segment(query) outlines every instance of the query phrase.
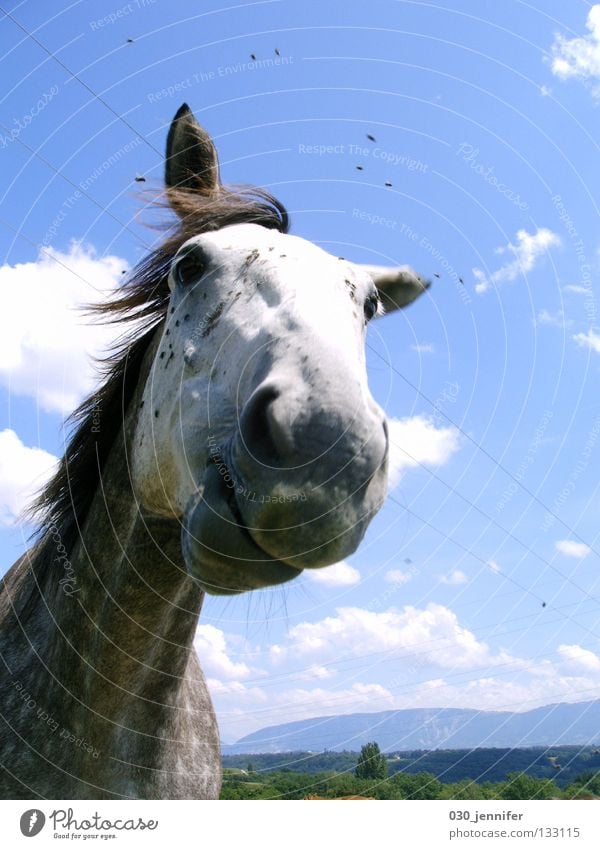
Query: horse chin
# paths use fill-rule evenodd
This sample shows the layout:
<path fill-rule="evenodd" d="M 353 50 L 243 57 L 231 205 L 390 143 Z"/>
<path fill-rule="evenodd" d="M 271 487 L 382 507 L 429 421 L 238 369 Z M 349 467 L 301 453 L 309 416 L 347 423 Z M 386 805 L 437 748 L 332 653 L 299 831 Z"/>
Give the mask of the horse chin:
<path fill-rule="evenodd" d="M 201 490 L 193 496 L 185 511 L 182 529 L 182 549 L 187 571 L 207 593 L 215 595 L 231 595 L 286 582 L 298 576 L 303 569 L 286 564 L 270 555 L 257 544 L 241 519 L 233 489 L 227 486 L 215 466 L 208 466 Z"/>

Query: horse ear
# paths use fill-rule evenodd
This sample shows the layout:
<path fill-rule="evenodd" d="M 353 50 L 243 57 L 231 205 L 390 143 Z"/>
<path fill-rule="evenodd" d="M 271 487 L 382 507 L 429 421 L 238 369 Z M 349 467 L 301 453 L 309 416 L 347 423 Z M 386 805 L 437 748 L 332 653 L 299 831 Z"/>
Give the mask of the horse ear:
<path fill-rule="evenodd" d="M 177 112 L 170 127 L 167 139 L 165 178 L 167 189 L 183 189 L 196 191 L 208 196 L 218 190 L 220 183 L 218 157 L 216 149 L 210 136 L 198 123 L 188 105 L 184 103 Z"/>
<path fill-rule="evenodd" d="M 405 307 L 414 301 L 430 287 L 431 283 L 423 278 L 409 266 L 403 266 L 396 268 L 390 268 L 379 266 L 361 265 L 360 267 L 372 277 L 374 283 L 377 288 L 386 313 Z"/>

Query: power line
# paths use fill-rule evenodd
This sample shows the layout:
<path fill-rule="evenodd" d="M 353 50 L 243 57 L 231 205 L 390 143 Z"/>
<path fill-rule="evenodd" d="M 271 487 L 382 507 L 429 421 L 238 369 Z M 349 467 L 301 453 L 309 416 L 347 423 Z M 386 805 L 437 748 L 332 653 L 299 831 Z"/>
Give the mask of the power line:
<path fill-rule="evenodd" d="M 68 265 L 56 257 L 53 253 L 31 239 L 21 231 L 3 219 L 0 219 L 0 224 L 6 227 L 38 250 L 44 253 L 51 259 L 56 262 L 87 285 L 92 285 L 89 280 L 85 279 L 77 272 Z"/>
<path fill-rule="evenodd" d="M 450 637 L 437 637 L 432 639 L 397 647 L 358 654 L 347 653 L 330 661 L 330 666 L 336 666 L 340 672 L 347 674 L 353 672 L 352 665 L 372 658 L 380 658 L 367 667 L 360 666 L 359 671 L 363 672 L 384 662 L 387 664 L 409 660 L 429 655 L 438 646 L 443 649 L 445 643 L 449 648 L 453 645 Z M 260 685 L 262 689 L 296 681 L 307 681 L 307 676 L 314 664 L 309 664 L 291 672 L 272 673 L 268 677 L 244 678 L 244 685 Z M 492 631 L 502 625 L 516 623 L 522 620 L 528 620 L 540 614 L 535 613 L 504 620 L 487 625 L 477 631 L 469 630 L 479 640 L 484 639 L 488 630 Z M 530 625 L 524 624 L 517 627 L 501 631 L 493 635 L 501 638 L 532 629 Z M 555 609 L 560 611 L 560 617 L 535 624 L 538 625 L 551 625 L 565 620 L 561 609 L 570 607 L 581 602 L 574 602 Z M 237 658 L 241 661 L 251 659 L 252 654 L 239 653 L 227 655 L 231 658 Z M 535 657 L 548 657 L 554 655 L 557 651 L 552 651 Z M 457 671 L 451 674 L 466 674 L 474 669 Z M 582 645 L 581 648 L 593 650 L 591 646 Z M 531 658 L 515 658 L 516 661 L 526 660 Z M 493 669 L 503 666 L 509 664 L 498 664 Z M 592 646 L 597 646 L 597 638 Z M 419 651 L 410 651 L 417 647 Z M 489 669 L 489 665 L 480 669 Z M 588 614 L 595 611 L 588 610 Z M 202 660 L 201 650 L 199 655 Z"/>
<path fill-rule="evenodd" d="M 117 223 L 122 229 L 131 233 L 146 250 L 151 251 L 152 247 L 145 243 L 141 236 L 128 225 L 120 221 L 108 208 L 103 205 L 81 187 L 73 181 L 61 170 L 56 167 L 36 150 L 23 141 L 19 136 L 15 139 L 19 143 L 48 167 L 57 175 L 67 182 L 72 187 L 76 189 L 79 193 L 90 201 L 98 208 L 105 213 Z M 5 125 L 0 122 L 0 126 L 7 132 L 9 132 Z"/>
<path fill-rule="evenodd" d="M 392 496 L 388 496 L 388 498 L 419 521 L 444 538 L 484 565 L 489 568 L 489 562 L 478 555 L 469 548 L 457 540 L 442 531 L 430 522 L 406 506 L 402 504 Z M 523 592 L 532 596 L 545 605 L 547 609 L 560 613 L 560 609 L 551 605 L 546 603 L 544 599 L 509 575 L 504 572 L 496 572 L 504 578 L 510 581 Z M 593 631 L 566 614 L 561 614 L 567 619 L 585 630 L 598 640 L 598 635 Z M 582 592 L 592 600 L 597 601 L 597 600 L 580 588 Z"/>
<path fill-rule="evenodd" d="M 20 29 L 63 68 L 70 76 L 76 80 L 97 100 L 106 108 L 132 132 L 156 153 L 161 157 L 162 155 L 158 149 L 144 136 L 140 133 L 124 118 L 114 110 L 110 104 L 99 95 L 83 80 L 37 38 L 34 34 L 30 32 L 12 15 L 0 6 L 0 10 Z"/>
<path fill-rule="evenodd" d="M 453 494 L 457 496 L 465 503 L 475 510 L 492 524 L 516 542 L 547 567 L 556 572 L 564 581 L 569 583 L 575 588 L 591 599 L 600 602 L 600 598 L 592 596 L 558 568 L 552 562 L 548 561 L 487 513 L 423 463 L 418 460 L 405 449 L 393 442 L 394 447 L 401 451 L 412 461 L 431 475 L 434 479 L 442 484 Z"/>
<path fill-rule="evenodd" d="M 420 687 L 430 679 L 425 679 L 415 684 L 408 684 L 400 685 L 389 690 L 390 693 L 401 694 L 409 693 Z M 334 690 L 332 697 L 319 703 L 320 707 L 334 706 L 340 702 L 344 702 L 348 700 L 347 694 L 336 694 Z M 315 704 L 311 698 L 304 701 L 299 701 L 286 708 L 286 716 L 308 705 Z M 494 711 L 530 702 L 539 702 L 539 696 L 525 701 L 511 702 L 495 707 Z M 597 694 L 600 690 L 600 684 L 580 690 L 566 690 L 570 695 L 592 692 Z M 273 711 L 273 705 L 261 708 L 256 708 L 251 711 L 252 716 Z M 541 657 L 553 656 L 556 652 L 534 655 L 524 660 L 536 661 Z M 531 666 L 520 667 L 518 671 L 531 671 L 540 667 L 533 663 Z M 452 678 L 458 675 L 467 675 L 467 671 L 448 673 L 444 678 Z M 240 718 L 236 711 L 227 712 L 221 711 L 219 716 L 233 716 Z M 516 658 L 512 663 L 499 664 L 495 669 L 513 665 L 522 659 Z M 469 673 L 489 669 L 489 665 L 468 671 Z M 499 677 L 510 674 L 512 670 L 508 669 L 498 673 Z M 448 708 L 432 708 L 432 710 L 442 711 Z M 477 713 L 484 713 L 485 709 L 479 709 Z M 402 708 L 394 708 L 392 710 L 402 710 Z M 481 680 L 476 677 L 471 680 Z M 329 717 L 324 717 L 325 722 Z"/>
<path fill-rule="evenodd" d="M 390 362 L 372 346 L 367 343 L 367 347 L 378 357 L 424 400 L 454 427 L 477 449 L 493 463 L 549 514 L 555 519 L 575 537 L 592 551 L 600 558 L 600 552 L 587 543 L 585 539 L 564 520 L 554 512 L 534 493 L 517 478 L 499 461 L 486 449 L 481 445 L 411 381 L 404 375 Z"/>

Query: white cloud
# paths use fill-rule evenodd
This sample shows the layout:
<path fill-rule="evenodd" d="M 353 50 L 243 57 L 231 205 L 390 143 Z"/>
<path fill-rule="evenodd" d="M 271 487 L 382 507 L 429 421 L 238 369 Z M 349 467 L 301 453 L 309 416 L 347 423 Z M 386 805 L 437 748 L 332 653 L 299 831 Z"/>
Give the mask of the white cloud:
<path fill-rule="evenodd" d="M 304 574 L 310 581 L 328 586 L 348 586 L 356 584 L 360 582 L 361 576 L 359 571 L 344 561 L 319 569 L 305 569 Z"/>
<path fill-rule="evenodd" d="M 394 708 L 394 697 L 388 689 L 377 683 L 356 682 L 345 688 L 329 690 L 322 687 L 294 687 L 281 692 L 266 692 L 261 688 L 239 684 L 232 686 L 213 679 L 207 679 L 208 687 L 215 702 L 221 730 L 226 737 L 235 740 L 255 730 L 295 720 L 349 713 L 354 711 L 369 712 Z M 284 733 L 276 742 L 280 751 L 290 750 Z"/>
<path fill-rule="evenodd" d="M 479 268 L 474 268 L 473 273 L 477 281 L 475 291 L 480 294 L 488 290 L 494 285 L 513 281 L 521 275 L 532 271 L 540 257 L 551 247 L 560 245 L 561 241 L 559 236 L 547 228 L 538 228 L 535 233 L 529 234 L 524 228 L 516 232 L 516 244 L 510 243 L 504 247 L 496 248 L 495 253 L 499 255 L 508 254 L 514 258 L 489 275 Z"/>
<path fill-rule="evenodd" d="M 262 688 L 255 686 L 249 686 L 241 682 L 235 681 L 222 682 L 218 679 L 207 677 L 206 682 L 212 692 L 221 695 L 235 695 L 243 693 L 247 698 L 250 693 L 254 701 L 259 702 L 266 702 L 268 698 L 265 692 Z"/>
<path fill-rule="evenodd" d="M 393 489 L 399 482 L 404 471 L 420 464 L 444 465 L 459 448 L 459 431 L 453 427 L 436 427 L 432 420 L 422 415 L 412 417 L 388 420 L 390 442 L 389 451 L 389 490 Z"/>
<path fill-rule="evenodd" d="M 274 693 L 241 684 L 233 686 L 209 679 L 207 683 L 216 702 L 220 725 L 228 739 L 235 739 L 260 728 L 297 720 L 355 712 L 374 712 L 391 709 L 438 708 L 468 708 L 478 710 L 511 710 L 520 712 L 544 705 L 590 700 L 600 697 L 600 661 L 594 653 L 578 646 L 560 646 L 556 663 L 545 659 L 525 661 L 517 660 L 485 675 L 475 670 L 471 679 L 458 682 L 446 679 L 438 674 L 423 676 L 410 667 L 387 686 L 383 683 L 357 682 L 343 689 L 303 688 L 296 687 Z M 290 750 L 283 736 L 278 742 L 281 751 Z"/>
<path fill-rule="evenodd" d="M 591 287 L 587 287 L 582 285 L 574 284 L 569 284 L 564 286 L 564 290 L 573 293 L 578 294 L 589 295 L 589 296 L 593 295 L 593 291 Z"/>
<path fill-rule="evenodd" d="M 542 662 L 537 668 L 533 663 L 519 672 L 513 670 L 509 676 L 502 674 L 480 675 L 467 682 L 457 684 L 441 679 L 432 679 L 416 687 L 408 688 L 406 693 L 394 693 L 394 709 L 423 707 L 430 708 L 469 708 L 479 710 L 510 710 L 520 712 L 555 703 L 565 703 L 598 698 L 600 694 L 600 682 L 595 672 L 581 669 L 577 675 L 566 671 L 565 665 Z M 543 674 L 538 674 L 541 666 Z M 485 739 L 480 744 L 485 746 Z"/>
<path fill-rule="evenodd" d="M 447 574 L 440 577 L 440 581 L 442 584 L 453 585 L 460 585 L 468 583 L 468 577 L 462 570 L 456 569 Z"/>
<path fill-rule="evenodd" d="M 53 455 L 39 448 L 25 446 L 13 430 L 7 429 L 0 433 L 0 525 L 6 526 L 14 524 L 22 511 L 29 503 L 54 470 L 57 460 Z"/>
<path fill-rule="evenodd" d="M 578 645 L 568 645 L 564 644 L 559 646 L 558 652 L 563 661 L 565 666 L 571 671 L 588 671 L 595 672 L 600 671 L 600 658 L 593 652 Z"/>
<path fill-rule="evenodd" d="M 595 352 L 600 354 L 600 334 L 597 334 L 591 327 L 587 334 L 585 333 L 579 333 L 572 336 L 573 340 L 581 347 L 586 347 Z"/>
<path fill-rule="evenodd" d="M 313 623 L 301 623 L 290 629 L 288 645 L 277 647 L 277 652 L 271 655 L 273 661 L 280 662 L 290 657 L 312 657 L 321 665 L 333 662 L 341 656 L 358 656 L 380 652 L 418 651 L 420 665 L 457 669 L 464 669 L 507 661 L 504 654 L 494 657 L 486 644 L 478 641 L 472 632 L 460 625 L 456 616 L 449 608 L 430 602 L 423 610 L 408 605 L 401 611 L 393 609 L 377 612 L 355 607 L 338 608 L 335 615 Z"/>
<path fill-rule="evenodd" d="M 248 666 L 243 662 L 235 662 L 231 660 L 228 654 L 227 637 L 223 631 L 209 624 L 202 624 L 197 627 L 194 643 L 202 668 L 208 673 L 231 679 L 241 679 L 249 677 L 251 672 Z"/>
<path fill-rule="evenodd" d="M 500 566 L 497 562 L 492 560 L 493 561 L 489 561 L 488 565 L 491 571 L 496 574 L 501 574 L 501 570 L 502 571 Z"/>
<path fill-rule="evenodd" d="M 398 585 L 402 585 L 410 581 L 413 576 L 411 572 L 406 572 L 399 569 L 395 569 L 385 572 L 384 578 L 387 582 Z"/>
<path fill-rule="evenodd" d="M 587 18 L 586 26 L 589 31 L 588 35 L 572 38 L 568 38 L 561 34 L 557 34 L 552 48 L 552 72 L 562 80 L 573 78 L 588 84 L 594 97 L 600 96 L 600 31 L 600 4 L 596 4 L 591 7 Z"/>
<path fill-rule="evenodd" d="M 561 329 L 565 329 L 574 323 L 571 319 L 566 318 L 564 311 L 560 309 L 551 314 L 548 310 L 544 309 L 539 311 L 536 317 L 536 323 L 542 325 L 555 326 Z"/>
<path fill-rule="evenodd" d="M 435 346 L 431 343 L 418 343 L 411 345 L 412 350 L 420 354 L 429 353 L 435 353 Z"/>
<path fill-rule="evenodd" d="M 585 544 L 570 540 L 560 540 L 555 543 L 555 546 L 558 551 L 566 556 L 581 559 L 587 556 L 591 550 L 589 546 Z"/>
<path fill-rule="evenodd" d="M 493 650 L 462 625 L 452 610 L 432 602 L 424 608 L 407 607 L 378 613 L 355 607 L 339 608 L 333 615 L 314 622 L 305 622 L 290 629 L 284 641 L 271 652 L 273 678 L 258 685 L 252 681 L 207 679 L 223 731 L 229 739 L 236 739 L 253 730 L 290 721 L 353 712 L 422 707 L 431 708 L 466 707 L 483 710 L 525 710 L 555 702 L 571 702 L 600 697 L 600 657 L 592 650 L 576 644 L 559 644 L 549 656 L 517 657 L 500 648 Z M 285 739 L 280 740 L 280 750 L 286 751 Z"/>
<path fill-rule="evenodd" d="M 350 688 L 336 690 L 320 688 L 312 690 L 290 689 L 269 697 L 268 708 L 260 707 L 252 714 L 243 708 L 246 701 L 250 710 L 261 702 L 251 690 L 245 698 L 243 687 L 237 690 L 231 704 L 242 708 L 243 721 L 252 724 L 249 730 L 291 720 L 352 712 L 415 708 L 469 708 L 479 710 L 505 710 L 524 711 L 545 705 L 595 699 L 600 697 L 600 659 L 594 652 L 577 645 L 560 645 L 554 659 L 538 658 L 522 659 L 506 655 L 498 657 L 498 664 L 485 672 L 475 667 L 468 678 L 461 673 L 460 680 L 445 677 L 434 670 L 417 669 L 409 654 L 404 667 L 395 666 L 393 677 L 387 685 L 385 679 L 380 683 L 357 682 Z M 377 669 L 364 671 L 378 677 Z"/>
<path fill-rule="evenodd" d="M 309 680 L 316 679 L 324 680 L 333 677 L 335 673 L 332 669 L 323 666 L 315 665 L 311 665 L 306 671 L 304 677 Z"/>
<path fill-rule="evenodd" d="M 69 413 L 94 386 L 94 368 L 89 355 L 97 355 L 116 337 L 117 330 L 105 326 L 95 325 L 75 307 L 106 299 L 109 292 L 115 288 L 127 263 L 115 256 L 97 257 L 92 248 L 73 243 L 66 254 L 50 248 L 41 253 L 36 262 L 0 266 L 0 284 L 3 294 L 3 308 L 0 314 L 0 381 L 13 392 L 35 398 L 44 410 Z"/>

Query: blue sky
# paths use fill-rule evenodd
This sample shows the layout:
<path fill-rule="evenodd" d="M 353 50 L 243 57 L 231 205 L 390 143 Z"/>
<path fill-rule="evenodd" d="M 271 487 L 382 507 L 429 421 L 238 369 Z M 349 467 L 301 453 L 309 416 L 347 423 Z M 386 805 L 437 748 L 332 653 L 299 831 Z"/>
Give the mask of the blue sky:
<path fill-rule="evenodd" d="M 29 531 L 14 520 L 32 486 L 62 451 L 64 416 L 93 384 L 86 356 L 111 340 L 107 330 L 82 327 L 73 305 L 101 297 L 158 237 L 142 223 L 136 173 L 160 186 L 166 130 L 180 103 L 186 100 L 218 144 L 224 181 L 266 185 L 289 207 L 295 233 L 356 261 L 412 265 L 435 280 L 429 295 L 405 312 L 377 322 L 370 331 L 368 356 L 371 391 L 394 421 L 394 484 L 390 498 L 350 562 L 280 588 L 230 600 L 208 599 L 196 640 L 227 741 L 267 724 L 322 714 L 417 706 L 523 709 L 546 703 L 600 697 L 600 630 L 598 457 L 600 453 L 600 322 L 596 297 L 600 267 L 598 136 L 600 92 L 600 4 L 545 2 L 401 2 L 295 4 L 291 0 L 196 7 L 178 0 L 52 3 L 52 18 L 40 2 L 13 2 L 0 20 L 3 91 L 0 101 L 0 282 L 4 307 L 0 320 L 0 547 L 4 570 L 18 557 Z"/>

